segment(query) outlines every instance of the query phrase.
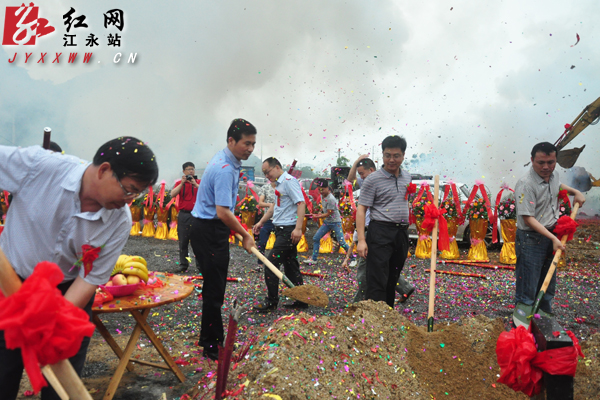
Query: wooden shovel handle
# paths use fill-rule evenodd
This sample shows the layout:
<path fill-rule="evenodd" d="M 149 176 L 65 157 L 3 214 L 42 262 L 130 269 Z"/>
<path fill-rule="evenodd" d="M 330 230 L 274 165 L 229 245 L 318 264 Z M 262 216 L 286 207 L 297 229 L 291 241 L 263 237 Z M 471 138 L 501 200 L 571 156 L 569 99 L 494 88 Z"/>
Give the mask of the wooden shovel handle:
<path fill-rule="evenodd" d="M 438 224 L 438 220 L 436 219 L 432 233 L 431 257 L 430 268 L 430 288 L 429 293 L 428 316 L 428 332 L 433 332 L 433 323 L 435 299 L 435 283 L 436 275 L 435 271 L 437 262 L 437 242 Z M 439 184 L 439 175 L 435 175 L 434 186 L 434 206 L 438 208 Z"/>
<path fill-rule="evenodd" d="M 555 253 L 553 259 L 541 288 L 541 290 L 545 293 L 551 281 L 556 268 L 560 259 L 562 253 L 562 249 L 558 249 Z M 576 203 L 574 206 L 570 217 L 574 220 L 578 211 L 579 207 L 579 203 Z M 565 245 L 567 241 L 568 235 L 565 234 L 561 239 L 561 244 Z"/>
<path fill-rule="evenodd" d="M 55 390 L 61 399 L 65 400 L 74 399 L 93 400 L 91 396 L 74 369 L 68 360 L 62 360 L 53 365 L 41 367 L 41 369 L 46 378 Z M 2 249 L 0 249 L 0 288 L 6 297 L 10 296 L 18 291 L 22 284 L 20 279 L 8 261 Z"/>
<path fill-rule="evenodd" d="M 279 279 L 285 282 L 284 276 L 282 272 L 271 263 L 256 247 L 252 247 L 251 249 L 252 253 L 268 267 Z M 238 233 L 236 233 L 235 236 L 238 240 L 243 241 L 243 237 Z M 289 287 L 293 287 L 293 284 L 292 286 Z"/>

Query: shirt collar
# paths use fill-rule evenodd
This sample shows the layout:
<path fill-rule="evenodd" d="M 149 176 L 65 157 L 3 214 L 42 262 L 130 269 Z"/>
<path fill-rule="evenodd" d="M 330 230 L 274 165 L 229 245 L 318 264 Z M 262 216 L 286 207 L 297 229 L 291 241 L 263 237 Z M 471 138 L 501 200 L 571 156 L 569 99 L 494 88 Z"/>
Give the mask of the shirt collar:
<path fill-rule="evenodd" d="M 85 163 L 87 164 L 76 165 L 73 169 L 65 178 L 61 184 L 62 188 L 73 193 L 74 197 L 75 206 L 77 210 L 81 210 L 81 203 L 79 197 L 83 175 L 91 163 Z M 87 220 L 97 220 L 101 218 L 104 223 L 108 222 L 109 219 L 114 210 L 108 210 L 103 207 L 101 209 L 95 212 L 78 212 L 76 215 Z"/>
<path fill-rule="evenodd" d="M 236 158 L 230 150 L 229 150 L 227 146 L 223 151 L 229 163 L 233 165 L 236 169 L 239 169 L 241 166 L 241 161 Z"/>
<path fill-rule="evenodd" d="M 284 171 L 281 176 L 277 179 L 277 183 L 278 185 L 282 183 L 287 179 L 286 177 L 290 175 L 288 173 Z"/>
<path fill-rule="evenodd" d="M 387 178 L 393 177 L 396 178 L 395 175 L 394 175 L 383 168 L 380 169 Z M 402 176 L 402 170 L 400 167 L 398 177 Z"/>
<path fill-rule="evenodd" d="M 554 170 L 553 173 L 552 173 L 548 182 L 545 181 L 544 178 L 537 174 L 533 168 L 534 167 L 530 167 L 530 175 L 533 180 L 538 184 L 549 183 L 554 177 Z"/>

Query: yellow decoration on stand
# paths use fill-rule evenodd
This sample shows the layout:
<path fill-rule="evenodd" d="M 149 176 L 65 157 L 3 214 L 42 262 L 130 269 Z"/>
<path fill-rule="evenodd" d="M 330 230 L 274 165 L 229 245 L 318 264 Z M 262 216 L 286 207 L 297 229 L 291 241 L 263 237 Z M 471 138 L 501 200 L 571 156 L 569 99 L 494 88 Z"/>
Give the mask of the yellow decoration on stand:
<path fill-rule="evenodd" d="M 447 220 L 448 232 L 448 236 L 450 241 L 449 246 L 449 250 L 442 251 L 440 255 L 440 259 L 458 259 L 460 256 L 456 239 L 456 235 L 458 228 L 458 223 L 456 218 L 451 218 Z"/>
<path fill-rule="evenodd" d="M 353 217 L 351 216 L 346 216 L 342 218 L 342 231 L 345 233 L 351 234 L 352 235 L 355 229 L 355 221 Z"/>
<path fill-rule="evenodd" d="M 154 238 L 162 240 L 166 240 L 168 233 L 168 221 L 167 223 L 169 213 L 169 209 L 161 209 L 160 206 L 157 210 L 157 226 L 155 232 Z"/>
<path fill-rule="evenodd" d="M 416 225 L 419 237 L 415 250 L 415 257 L 423 259 L 427 259 L 431 258 L 432 242 L 431 238 L 428 231 L 422 228 L 423 218 L 417 218 Z"/>
<path fill-rule="evenodd" d="M 307 219 L 308 218 L 304 217 L 302 229 L 302 235 L 301 239 L 297 245 L 297 252 L 300 253 L 307 252 L 308 250 L 308 244 L 305 235 L 307 223 Z"/>
<path fill-rule="evenodd" d="M 320 244 L 319 253 L 331 253 L 333 250 L 333 242 L 330 234 L 328 233 L 321 239 Z"/>
<path fill-rule="evenodd" d="M 155 230 L 154 223 L 154 219 L 155 211 L 154 209 L 150 210 L 145 206 L 143 211 L 144 215 L 142 235 L 144 237 L 154 237 Z"/>
<path fill-rule="evenodd" d="M 265 247 L 266 250 L 269 250 L 273 248 L 276 238 L 276 236 L 274 232 L 271 232 L 269 236 L 268 240 Z"/>
<path fill-rule="evenodd" d="M 470 220 L 470 230 L 471 246 L 469 250 L 468 256 L 468 260 L 488 260 L 487 248 L 484 240 L 487 233 L 488 223 L 487 219 L 478 218 L 474 218 Z"/>
<path fill-rule="evenodd" d="M 177 233 L 178 225 L 178 217 L 179 211 L 178 211 L 176 206 L 173 204 L 170 209 L 171 217 L 171 222 L 169 225 L 169 232 L 167 238 L 171 240 L 178 241 L 178 231 Z"/>
<path fill-rule="evenodd" d="M 241 221 L 243 225 L 244 223 L 251 232 L 253 226 L 254 226 L 256 212 L 246 211 L 241 211 Z"/>
<path fill-rule="evenodd" d="M 130 208 L 132 219 L 132 227 L 130 231 L 130 235 L 133 236 L 140 236 L 142 228 L 140 223 L 142 214 L 142 210 L 140 207 L 132 205 Z"/>
<path fill-rule="evenodd" d="M 500 263 L 505 264 L 516 264 L 515 242 L 516 238 L 516 219 L 503 219 L 500 222 L 501 226 L 502 237 L 504 242 L 500 254 L 499 259 Z"/>

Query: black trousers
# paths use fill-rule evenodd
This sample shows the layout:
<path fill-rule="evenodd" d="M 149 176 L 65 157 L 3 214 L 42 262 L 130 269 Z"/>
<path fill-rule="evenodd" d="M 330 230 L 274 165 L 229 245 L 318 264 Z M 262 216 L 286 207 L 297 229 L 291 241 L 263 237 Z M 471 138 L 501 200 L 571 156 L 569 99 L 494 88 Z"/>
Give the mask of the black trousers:
<path fill-rule="evenodd" d="M 229 248 L 229 238 L 230 230 L 220 219 L 213 220 L 199 219 L 194 217 L 192 222 L 191 243 L 204 279 L 202 293 L 203 300 L 202 305 L 202 311 L 201 330 L 199 344 L 206 349 L 217 350 L 217 345 L 223 345 L 224 333 L 221 311 L 224 300 L 230 255 Z"/>
<path fill-rule="evenodd" d="M 193 220 L 195 219 L 190 212 L 180 210 L 178 216 L 177 227 L 177 231 L 179 244 L 180 266 L 185 267 L 189 267 L 189 263 L 187 259 L 189 256 L 189 247 Z M 195 261 L 198 267 L 198 260 Z"/>
<path fill-rule="evenodd" d="M 366 298 L 376 301 L 384 301 L 393 309 L 395 297 L 395 290 L 397 282 L 404 265 L 408 251 L 408 235 L 406 227 L 402 227 L 398 224 L 394 224 L 375 221 L 370 221 L 366 240 L 368 248 L 366 276 L 367 289 L 366 294 Z"/>
<path fill-rule="evenodd" d="M 297 258 L 297 245 L 292 242 L 291 235 L 296 226 L 276 226 L 275 229 L 276 240 L 272 249 L 268 257 L 269 261 L 278 269 L 282 263 L 284 266 L 284 273 L 294 285 L 303 285 L 303 280 L 300 271 L 300 267 Z M 268 299 L 272 302 L 278 302 L 279 298 L 278 290 L 279 286 L 279 279 L 269 268 L 265 266 L 265 280 L 268 292 Z"/>
<path fill-rule="evenodd" d="M 17 398 L 24 367 L 20 349 L 10 350 L 6 349 L 6 344 L 4 336 L 4 331 L 0 331 L 0 399 L 7 400 L 12 400 Z M 86 358 L 87 351 L 90 341 L 90 337 L 84 337 L 83 341 L 77 354 L 69 359 L 78 375 L 81 376 Z M 41 390 L 42 400 L 60 400 L 60 398 L 56 393 L 52 387 L 49 385 Z M 88 314 L 91 322 L 92 318 L 92 308 L 94 296 L 93 295 L 83 310 Z M 64 294 L 71 285 L 73 281 L 58 284 L 58 289 Z"/>

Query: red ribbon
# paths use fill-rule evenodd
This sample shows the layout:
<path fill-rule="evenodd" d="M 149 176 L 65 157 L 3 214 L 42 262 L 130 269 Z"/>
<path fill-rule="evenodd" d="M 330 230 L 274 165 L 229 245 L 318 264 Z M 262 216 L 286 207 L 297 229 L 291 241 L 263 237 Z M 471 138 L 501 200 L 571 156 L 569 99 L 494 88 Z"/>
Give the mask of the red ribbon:
<path fill-rule="evenodd" d="M 277 190 L 275 190 L 275 194 L 277 197 L 277 206 L 280 206 L 280 201 L 281 193 Z"/>
<path fill-rule="evenodd" d="M 165 184 L 164 179 L 161 183 L 161 186 L 159 192 L 157 196 L 157 200 L 159 200 L 159 208 L 161 208 L 162 209 L 164 201 L 165 189 Z"/>
<path fill-rule="evenodd" d="M 301 189 L 305 202 L 306 206 L 308 209 L 310 214 L 312 214 L 313 208 L 312 201 L 311 203 L 304 189 L 302 187 Z"/>
<path fill-rule="evenodd" d="M 20 348 L 24 365 L 34 390 L 37 394 L 47 384 L 40 370 L 40 365 L 54 364 L 61 360 L 67 359 L 73 356 L 78 352 L 84 337 L 92 337 L 95 327 L 89 320 L 87 313 L 66 300 L 56 286 L 63 280 L 64 275 L 56 264 L 48 262 L 41 262 L 36 266 L 32 275 L 27 278 L 17 293 L 5 298 L 0 291 L 0 330 L 4 331 L 7 349 L 13 349 Z"/>
<path fill-rule="evenodd" d="M 412 194 L 416 193 L 416 184 L 415 184 L 411 182 L 407 186 L 405 196 L 405 200 L 408 200 L 409 195 Z"/>
<path fill-rule="evenodd" d="M 433 204 L 426 204 L 424 208 L 424 219 L 421 226 L 424 229 L 431 232 L 435 225 L 435 221 L 438 220 L 439 231 L 438 248 L 441 250 L 449 250 L 449 239 L 448 234 L 447 223 L 443 215 L 445 213 L 445 209 L 439 209 Z"/>
<path fill-rule="evenodd" d="M 9 195 L 10 193 L 8 191 L 4 190 L 3 192 L 5 199 L 5 203 L 8 209 L 9 205 Z"/>
<path fill-rule="evenodd" d="M 492 227 L 494 227 L 492 237 L 492 242 L 497 244 L 498 240 L 498 234 L 497 229 L 495 229 L 497 223 L 498 217 L 498 206 L 500 202 L 502 194 L 505 189 L 507 189 L 514 193 L 514 190 L 507 185 L 506 186 L 502 186 L 496 197 L 496 200 L 495 205 L 496 205 L 493 210 L 493 214 L 490 219 L 490 224 L 491 222 Z"/>
<path fill-rule="evenodd" d="M 557 237 L 562 239 L 563 235 L 568 235 L 567 241 L 573 240 L 573 236 L 579 224 L 574 221 L 571 217 L 565 215 L 559 218 L 556 225 L 554 229 L 554 233 Z"/>
<path fill-rule="evenodd" d="M 241 218 L 238 216 L 236 216 L 236 218 L 240 224 L 244 229 L 244 230 L 248 231 L 249 228 L 248 228 L 246 224 L 244 224 L 241 222 Z M 235 237 L 235 235 L 237 232 L 233 230 L 230 230 L 230 237 Z"/>
<path fill-rule="evenodd" d="M 149 191 L 145 202 L 144 203 L 147 208 L 152 211 L 153 209 L 154 211 L 154 197 L 153 188 L 151 185 L 149 188 Z"/>
<path fill-rule="evenodd" d="M 485 189 L 483 183 L 476 183 L 472 190 L 472 191 L 467 202 L 463 211 L 463 214 L 467 214 L 467 212 L 472 202 L 473 201 L 478 190 L 480 190 L 481 193 L 484 200 L 486 209 L 488 213 L 488 220 L 490 215 L 492 215 L 492 213 L 490 207 L 490 202 Z"/>
<path fill-rule="evenodd" d="M 521 391 L 531 397 L 541 392 L 543 372 L 555 375 L 568 375 L 574 377 L 579 357 L 585 358 L 577 339 L 571 331 L 565 331 L 573 342 L 573 346 L 539 352 L 537 350 L 534 338 L 530 331 L 522 326 L 507 332 L 502 332 L 498 338 L 496 350 L 497 360 L 501 370 L 501 375 L 497 382 L 503 383 L 517 391 Z"/>
<path fill-rule="evenodd" d="M 455 183 L 451 182 L 449 184 L 445 185 L 444 192 L 444 199 L 443 197 L 442 203 L 446 201 L 448 197 L 450 188 L 452 189 L 453 200 L 456 210 L 457 210 L 458 220 L 459 225 L 462 225 L 464 222 L 464 217 L 461 209 L 461 205 Z"/>
<path fill-rule="evenodd" d="M 93 267 L 93 263 L 99 256 L 100 251 L 101 251 L 103 246 L 95 247 L 85 244 L 82 247 L 82 256 L 80 260 L 84 267 L 84 279 L 92 271 Z"/>
<path fill-rule="evenodd" d="M 416 202 L 420 200 L 424 192 L 426 194 L 427 200 L 433 203 L 433 198 L 429 190 L 430 188 L 429 184 L 426 182 L 422 182 L 418 193 L 413 201 L 411 208 L 410 206 L 409 215 L 409 223 L 412 224 L 416 223 L 416 218 L 413 213 L 412 210 L 414 209 Z"/>

